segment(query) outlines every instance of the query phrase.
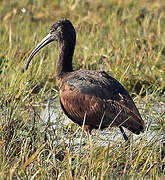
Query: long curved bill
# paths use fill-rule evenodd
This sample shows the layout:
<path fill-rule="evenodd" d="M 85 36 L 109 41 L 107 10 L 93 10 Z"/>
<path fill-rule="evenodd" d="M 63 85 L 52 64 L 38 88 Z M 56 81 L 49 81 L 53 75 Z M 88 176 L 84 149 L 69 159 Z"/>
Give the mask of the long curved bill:
<path fill-rule="evenodd" d="M 42 40 L 34 49 L 28 58 L 27 62 L 26 63 L 25 69 L 27 70 L 31 60 L 36 53 L 46 45 L 55 40 L 53 39 L 52 34 L 49 33 L 46 37 L 42 39 Z"/>

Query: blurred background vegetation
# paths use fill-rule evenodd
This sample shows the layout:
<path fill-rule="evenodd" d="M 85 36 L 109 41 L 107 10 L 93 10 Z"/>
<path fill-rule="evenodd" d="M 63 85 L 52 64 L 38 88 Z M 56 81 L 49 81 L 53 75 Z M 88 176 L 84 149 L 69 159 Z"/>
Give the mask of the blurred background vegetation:
<path fill-rule="evenodd" d="M 164 177 L 163 165 L 164 161 L 162 155 L 165 151 L 163 146 L 159 144 L 155 147 L 155 143 L 158 142 L 159 136 L 156 136 L 154 140 L 149 143 L 145 138 L 140 144 L 133 142 L 132 146 L 127 150 L 122 146 L 118 147 L 122 142 L 117 142 L 111 147 L 107 146 L 100 148 L 96 147 L 80 157 L 77 153 L 72 152 L 72 145 L 66 147 L 65 143 L 51 146 L 52 142 L 61 131 L 57 130 L 47 141 L 41 132 L 40 126 L 35 122 L 40 120 L 40 109 L 37 114 L 34 105 L 40 105 L 44 103 L 49 99 L 58 96 L 58 89 L 56 85 L 56 63 L 58 56 L 58 44 L 54 43 L 46 47 L 39 53 L 34 58 L 27 72 L 25 70 L 25 64 L 28 56 L 37 43 L 48 33 L 51 25 L 56 21 L 62 18 L 68 18 L 74 24 L 77 34 L 77 42 L 73 62 L 75 70 L 81 69 L 104 70 L 121 82 L 133 97 L 139 108 L 142 100 L 143 107 L 142 113 L 148 128 L 158 129 L 159 135 L 164 132 L 165 72 L 165 4 L 164 0 L 146 0 L 142 1 L 134 0 L 54 0 L 33 0 L 0 0 L 0 7 L 0 104 L 1 108 L 0 133 L 0 179 L 14 178 L 19 179 L 73 179 L 73 176 L 78 179 L 112 179 L 119 176 L 122 178 L 141 178 L 146 176 L 157 179 Z M 62 160 L 56 160 L 54 155 L 65 150 L 66 157 Z M 65 128 L 67 138 L 74 139 L 70 125 Z M 162 111 L 151 109 L 155 105 L 161 105 Z M 58 112 L 58 120 L 64 118 L 59 107 Z M 78 127 L 72 124 L 74 132 Z M 144 114 L 150 111 L 150 116 Z M 153 126 L 152 119 L 156 119 Z M 42 157 L 38 156 L 42 151 Z M 76 163 L 72 160 L 76 158 Z M 52 134 L 51 129 L 48 133 Z"/>

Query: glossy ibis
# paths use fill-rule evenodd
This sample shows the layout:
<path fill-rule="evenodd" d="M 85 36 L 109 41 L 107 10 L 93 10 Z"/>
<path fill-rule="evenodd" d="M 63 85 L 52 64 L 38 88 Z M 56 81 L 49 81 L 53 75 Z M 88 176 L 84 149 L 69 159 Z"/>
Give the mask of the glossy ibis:
<path fill-rule="evenodd" d="M 120 83 L 115 79 L 103 71 L 99 71 L 83 70 L 74 71 L 72 65 L 72 60 L 75 46 L 76 42 L 76 33 L 74 28 L 71 22 L 66 19 L 62 19 L 53 24 L 50 29 L 50 33 L 37 45 L 30 55 L 26 64 L 26 69 L 27 69 L 31 60 L 36 53 L 42 48 L 46 45 L 53 41 L 57 41 L 59 45 L 59 55 L 56 68 L 56 74 L 61 106 L 64 112 L 73 122 L 83 126 L 88 135 L 92 134 L 91 133 L 92 129 L 103 129 L 108 127 L 112 127 L 116 126 L 120 128 L 125 140 L 129 140 L 128 139 L 122 127 L 122 126 L 126 128 L 135 134 L 139 134 L 144 128 L 144 122 L 141 117 L 139 112 L 136 107 L 132 99 L 128 93 Z"/>

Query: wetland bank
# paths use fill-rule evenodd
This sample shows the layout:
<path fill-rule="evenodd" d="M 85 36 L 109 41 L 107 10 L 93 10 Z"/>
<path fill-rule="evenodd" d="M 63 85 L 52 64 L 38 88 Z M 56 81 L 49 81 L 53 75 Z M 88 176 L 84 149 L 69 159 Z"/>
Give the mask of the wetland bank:
<path fill-rule="evenodd" d="M 141 179 L 146 178 L 163 179 L 165 175 L 164 170 L 164 166 L 165 162 L 164 157 L 165 152 L 164 141 L 165 101 L 164 91 L 165 83 L 165 13 L 164 9 L 165 5 L 163 1 L 112 1 L 80 1 L 28 1 L 24 2 L 16 1 L 4 1 L 0 2 L 1 18 L 2 25 L 0 29 L 1 38 L 0 55 L 0 102 L 1 108 L 0 112 L 1 116 L 0 125 L 0 178 L 3 179 L 54 179 L 79 179 L 113 179 L 117 178 L 126 179 Z M 127 148 L 121 135 L 116 128 L 93 132 L 93 148 L 89 148 L 88 141 L 78 126 L 71 122 L 66 120 L 59 106 L 55 72 L 58 55 L 58 48 L 56 44 L 45 48 L 35 58 L 28 72 L 24 71 L 25 62 L 32 49 L 48 32 L 45 32 L 53 22 L 64 17 L 70 19 L 75 26 L 77 34 L 77 43 L 73 60 L 74 70 L 79 69 L 104 70 L 121 82 L 129 92 L 133 98 L 146 124 L 146 131 L 140 136 L 133 136 L 127 132 L 131 140 L 131 145 Z M 79 148 L 81 142 L 81 152 Z"/>

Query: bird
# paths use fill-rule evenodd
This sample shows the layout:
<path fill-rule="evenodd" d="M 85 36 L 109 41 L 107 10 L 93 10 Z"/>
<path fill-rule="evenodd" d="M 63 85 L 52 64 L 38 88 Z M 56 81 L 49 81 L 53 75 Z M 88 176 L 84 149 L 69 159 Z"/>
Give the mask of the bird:
<path fill-rule="evenodd" d="M 119 127 L 120 130 L 125 140 L 128 141 L 128 137 L 124 131 L 123 127 L 127 129 L 133 133 L 138 135 L 142 132 L 144 132 L 145 125 L 143 120 L 134 102 L 126 89 L 121 85 L 119 81 L 112 77 L 104 71 L 96 70 L 80 70 L 74 71 L 72 64 L 75 46 L 76 44 L 76 33 L 75 29 L 73 25 L 69 19 L 64 18 L 57 21 L 51 26 L 49 34 L 44 38 L 41 41 L 34 49 L 29 56 L 26 64 L 25 69 L 27 70 L 32 59 L 37 52 L 45 46 L 53 41 L 57 41 L 59 47 L 59 52 L 58 59 L 56 65 L 56 80 L 59 91 L 59 95 L 61 107 L 65 115 L 75 123 L 82 127 L 87 134 L 87 135 L 91 135 L 91 131 L 94 129 L 98 129 L 102 130 L 105 128 L 115 127 Z"/>

